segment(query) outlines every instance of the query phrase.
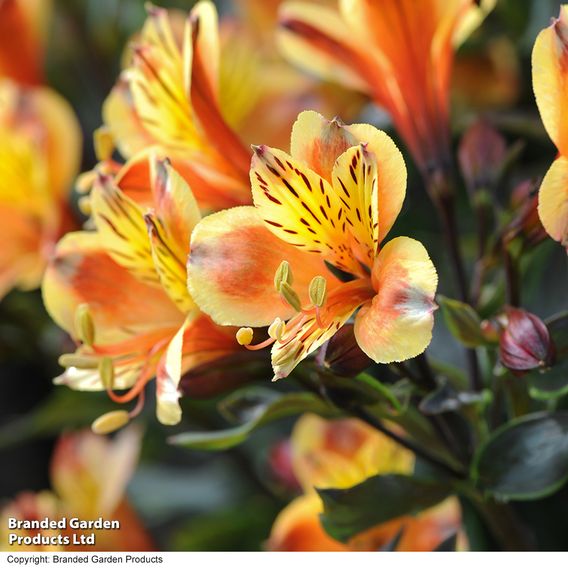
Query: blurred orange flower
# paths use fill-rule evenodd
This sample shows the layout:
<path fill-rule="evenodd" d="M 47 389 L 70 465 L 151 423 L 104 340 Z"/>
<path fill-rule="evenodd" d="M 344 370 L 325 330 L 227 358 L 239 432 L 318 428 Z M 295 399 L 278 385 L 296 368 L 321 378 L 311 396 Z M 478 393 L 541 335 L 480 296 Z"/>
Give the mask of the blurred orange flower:
<path fill-rule="evenodd" d="M 402 535 L 396 550 L 409 551 L 427 551 L 435 549 L 439 544 L 458 530 L 460 521 L 459 509 L 456 499 L 451 499 L 414 517 L 402 517 L 374 527 L 354 537 L 348 543 L 341 543 L 327 534 L 321 525 L 319 517 L 323 510 L 321 500 L 313 488 L 347 488 L 360 483 L 372 475 L 395 473 L 406 474 L 412 472 L 414 461 L 412 454 L 362 422 L 354 419 L 346 419 L 327 421 L 314 415 L 304 415 L 296 424 L 291 438 L 292 467 L 303 488 L 304 494 L 291 502 L 276 518 L 267 545 L 271 551 L 377 551 L 389 543 L 402 530 Z"/>
<path fill-rule="evenodd" d="M 51 16 L 52 6 L 52 0 L 0 0 L 0 77 L 10 78 L 23 85 L 33 86 L 43 84 L 43 63 L 48 24 Z"/>
<path fill-rule="evenodd" d="M 75 517 L 81 520 L 95 520 L 101 517 L 106 520 L 117 520 L 120 524 L 120 530 L 74 530 L 70 528 L 53 530 L 33 529 L 3 530 L 0 545 L 1 550 L 27 549 L 35 551 L 47 550 L 147 551 L 156 549 L 154 543 L 125 496 L 125 489 L 136 467 L 140 446 L 140 432 L 131 426 L 112 440 L 102 438 L 87 431 L 63 435 L 57 443 L 51 461 L 51 479 L 52 491 L 43 491 L 39 493 L 24 492 L 18 496 L 1 511 L 0 517 L 3 527 L 7 527 L 9 517 L 23 521 L 42 520 L 46 518 L 57 521 L 65 516 L 68 520 Z M 54 543 L 66 536 L 72 542 L 73 534 L 88 534 L 95 532 L 95 545 L 52 544 L 28 545 L 8 542 L 9 533 L 24 537 L 52 537 Z"/>
<path fill-rule="evenodd" d="M 63 357 L 62 364 L 68 368 L 55 382 L 80 390 L 106 390 L 115 402 L 128 402 L 138 397 L 139 404 L 127 415 L 126 411 L 117 411 L 94 428 L 101 431 L 119 427 L 142 408 L 145 385 L 155 376 L 157 380 L 157 417 L 163 424 L 176 424 L 181 418 L 178 387 L 182 374 L 191 368 L 225 355 L 237 347 L 233 331 L 216 326 L 197 309 L 186 288 L 186 261 L 191 231 L 201 216 L 195 199 L 186 183 L 168 162 L 146 156 L 134 159 L 114 176 L 100 174 L 89 197 L 95 231 L 71 232 L 61 240 L 46 272 L 43 284 L 44 302 L 53 319 L 80 344 L 74 356 Z M 129 389 L 125 394 L 117 395 L 115 390 Z M 139 183 L 148 183 L 145 189 Z"/>
<path fill-rule="evenodd" d="M 46 262 L 58 238 L 74 224 L 68 201 L 73 179 L 78 170 L 81 152 L 81 135 L 78 123 L 69 105 L 54 92 L 46 88 L 32 88 L 20 87 L 8 80 L 0 80 L 0 237 L 3 243 L 0 253 L 0 298 L 12 288 L 33 289 L 39 285 Z"/>
<path fill-rule="evenodd" d="M 455 47 L 474 29 L 493 6 L 496 1 L 450 0 L 339 0 L 337 9 L 311 3 L 291 1 L 284 4 L 280 14 L 281 27 L 280 44 L 284 54 L 294 63 L 322 77 L 328 78 L 367 94 L 380 106 L 387 110 L 423 173 L 427 173 L 432 169 L 446 166 L 450 162 L 449 117 L 448 103 L 451 71 Z"/>
<path fill-rule="evenodd" d="M 344 91 L 317 86 L 285 63 L 258 38 L 247 32 L 254 26 L 241 19 L 229 19 L 219 24 L 216 9 L 211 1 L 201 0 L 192 10 L 187 19 L 177 12 L 150 6 L 148 18 L 141 33 L 132 43 L 126 67 L 103 107 L 104 122 L 122 155 L 128 159 L 141 150 L 156 147 L 169 157 L 175 167 L 191 186 L 198 202 L 203 208 L 214 210 L 250 202 L 248 174 L 251 155 L 248 144 L 269 133 L 280 142 L 286 136 L 297 113 L 307 105 L 335 112 L 349 109 L 354 99 Z"/>
<path fill-rule="evenodd" d="M 563 5 L 558 18 L 547 28 L 538 35 L 533 49 L 532 60 L 533 88 L 543 123 L 550 137 L 558 149 L 560 155 L 553 163 L 543 180 L 539 193 L 538 211 L 543 225 L 548 234 L 568 250 L 568 124 L 566 112 L 566 102 L 568 94 L 568 5 Z"/>

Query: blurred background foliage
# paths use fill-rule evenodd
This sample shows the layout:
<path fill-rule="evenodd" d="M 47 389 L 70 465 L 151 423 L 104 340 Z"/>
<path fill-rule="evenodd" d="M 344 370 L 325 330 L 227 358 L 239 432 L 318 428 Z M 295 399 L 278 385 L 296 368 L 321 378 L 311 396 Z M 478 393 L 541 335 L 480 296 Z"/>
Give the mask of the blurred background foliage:
<path fill-rule="evenodd" d="M 196 401 L 184 399 L 184 423 L 171 430 L 156 423 L 151 402 L 143 419 L 146 429 L 140 466 L 129 488 L 130 498 L 163 550 L 261 550 L 275 516 L 292 495 L 269 469 L 271 448 L 289 434 L 293 420 L 284 420 L 263 429 L 242 446 L 217 454 L 190 452 L 164 443 L 168 436 L 178 431 L 221 428 L 223 424 L 215 410 L 218 400 Z M 66 350 L 67 337 L 48 320 L 39 293 L 13 292 L 0 303 L 0 370 L 2 389 L 0 409 L 0 499 L 10 499 L 21 491 L 47 488 L 49 455 L 59 432 L 89 425 L 98 415 L 114 407 L 107 397 L 52 387 L 51 378 L 58 374 L 57 356 Z M 540 122 L 533 97 L 530 78 L 530 53 L 537 33 L 558 13 L 559 3 L 552 0 L 499 0 L 495 11 L 457 54 L 453 121 L 456 144 L 465 127 L 482 114 L 504 134 L 511 145 L 522 138 L 525 147 L 507 179 L 501 184 L 499 201 L 507 204 L 512 186 L 524 179 L 542 177 L 556 153 Z M 96 165 L 91 133 L 101 124 L 101 107 L 120 70 L 121 54 L 130 37 L 140 28 L 146 16 L 143 0 L 56 0 L 47 53 L 47 83 L 68 99 L 79 117 L 85 140 L 82 171 Z M 544 318 L 568 307 L 566 288 L 568 273 L 564 250 L 550 240 L 539 247 L 539 254 L 531 256 L 523 267 L 523 306 Z M 441 293 L 454 297 L 436 217 L 416 171 L 411 169 L 404 214 L 399 217 L 394 233 L 413 236 L 425 243 L 440 273 Z M 439 314 L 430 354 L 437 359 L 460 364 L 460 351 L 441 324 Z M 460 228 L 469 260 L 475 257 L 473 221 L 463 186 L 459 190 Z M 368 107 L 363 110 L 364 119 L 388 129 L 388 119 L 376 109 Z M 539 512 L 553 519 L 561 494 L 548 499 Z M 193 3 L 186 0 L 159 0 L 156 4 L 188 11 Z M 543 529 L 543 547 L 563 525 L 549 523 Z M 229 1 L 217 2 L 222 15 L 233 9 Z M 536 503 L 523 504 L 527 514 L 538 508 Z M 494 294 L 502 299 L 504 291 L 496 284 Z"/>

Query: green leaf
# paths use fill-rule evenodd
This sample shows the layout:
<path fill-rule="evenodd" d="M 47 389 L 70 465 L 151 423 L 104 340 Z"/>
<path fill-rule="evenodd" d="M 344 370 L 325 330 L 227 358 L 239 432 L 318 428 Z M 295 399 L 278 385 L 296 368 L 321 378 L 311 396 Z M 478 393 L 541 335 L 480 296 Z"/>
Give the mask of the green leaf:
<path fill-rule="evenodd" d="M 551 494 L 561 487 L 568 478 L 568 412 L 558 412 L 553 414 L 545 413 L 535 413 L 512 421 L 497 429 L 485 444 L 479 450 L 472 467 L 472 477 L 478 481 L 480 486 L 500 498 L 516 500 L 528 500 L 535 499 Z"/>
<path fill-rule="evenodd" d="M 345 541 L 364 530 L 404 515 L 415 514 L 438 503 L 448 496 L 449 488 L 445 485 L 398 474 L 374 476 L 355 486 L 347 489 L 324 489 L 318 490 L 324 506 L 324 511 L 321 518 L 325 530 L 333 537 L 341 541 Z"/>
<path fill-rule="evenodd" d="M 472 307 L 467 304 L 457 300 L 447 298 L 443 296 L 438 296 L 438 302 L 441 307 L 445 322 L 449 330 L 456 339 L 466 346 L 471 347 L 475 347 L 486 343 L 481 331 L 481 319 Z"/>
<path fill-rule="evenodd" d="M 329 406 L 316 396 L 310 393 L 291 393 L 283 395 L 274 394 L 269 396 L 261 400 L 257 389 L 255 389 L 257 394 L 256 405 L 252 404 L 245 410 L 236 408 L 237 400 L 235 394 L 224 408 L 224 412 L 236 419 L 242 411 L 241 417 L 246 416 L 247 421 L 238 426 L 218 431 L 192 432 L 182 433 L 169 438 L 169 442 L 173 444 L 196 450 L 224 450 L 235 446 L 245 441 L 254 430 L 267 423 L 288 416 L 308 412 L 326 415 L 332 415 L 333 411 Z"/>
<path fill-rule="evenodd" d="M 546 320 L 545 322 L 552 338 L 555 344 L 557 357 L 568 356 L 568 312 L 562 312 Z"/>
<path fill-rule="evenodd" d="M 529 387 L 529 392 L 532 397 L 538 400 L 546 400 L 558 398 L 568 394 L 568 358 L 559 362 L 549 369 L 543 372 L 535 370 L 527 374 L 525 378 Z"/>

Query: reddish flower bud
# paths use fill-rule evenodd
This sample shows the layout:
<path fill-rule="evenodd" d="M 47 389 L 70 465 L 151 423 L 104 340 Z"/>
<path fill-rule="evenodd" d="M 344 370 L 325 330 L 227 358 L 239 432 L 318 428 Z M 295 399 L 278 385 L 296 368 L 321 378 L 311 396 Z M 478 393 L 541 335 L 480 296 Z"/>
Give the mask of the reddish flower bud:
<path fill-rule="evenodd" d="M 292 461 L 292 450 L 290 440 L 283 440 L 273 445 L 269 452 L 268 459 L 269 470 L 272 476 L 282 487 L 291 492 L 299 492 L 301 488 L 300 484 L 294 472 Z"/>
<path fill-rule="evenodd" d="M 514 214 L 505 231 L 509 241 L 520 235 L 528 246 L 534 246 L 544 240 L 547 236 L 538 213 L 538 192 L 539 184 L 533 180 L 526 180 L 516 186 L 511 195 L 511 206 Z"/>
<path fill-rule="evenodd" d="M 553 362 L 554 356 L 554 345 L 546 326 L 540 318 L 522 309 L 510 308 L 506 311 L 507 323 L 500 339 L 500 357 L 504 366 L 513 371 L 528 371 L 536 368 L 549 366 Z"/>
<path fill-rule="evenodd" d="M 362 351 L 357 342 L 354 333 L 354 326 L 351 324 L 346 324 L 329 340 L 325 356 L 325 366 L 334 373 L 341 376 L 354 376 L 363 371 L 372 363 L 366 354 Z"/>
<path fill-rule="evenodd" d="M 490 190 L 496 182 L 506 158 L 507 150 L 505 140 L 501 134 L 485 121 L 480 120 L 471 125 L 461 139 L 458 154 L 458 158 L 461 170 L 469 192 L 473 194 L 481 189 Z"/>

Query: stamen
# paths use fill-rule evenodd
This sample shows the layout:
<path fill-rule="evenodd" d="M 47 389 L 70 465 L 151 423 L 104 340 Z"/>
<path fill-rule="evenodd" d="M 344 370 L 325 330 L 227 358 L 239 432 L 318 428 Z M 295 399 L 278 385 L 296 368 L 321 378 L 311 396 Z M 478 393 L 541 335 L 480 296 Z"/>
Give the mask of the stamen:
<path fill-rule="evenodd" d="M 129 417 L 132 419 L 139 415 L 141 412 L 144 406 L 145 396 L 145 392 L 143 389 L 139 394 L 137 402 L 133 409 L 129 412 Z"/>
<path fill-rule="evenodd" d="M 249 327 L 242 327 L 237 331 L 236 335 L 236 339 L 239 345 L 246 346 L 250 345 L 252 341 L 253 337 L 253 330 Z"/>
<path fill-rule="evenodd" d="M 114 366 L 112 358 L 108 357 L 104 357 L 100 359 L 98 367 L 99 375 L 102 383 L 106 390 L 109 391 L 113 389 L 115 376 L 114 370 Z"/>
<path fill-rule="evenodd" d="M 93 345 L 95 338 L 95 328 L 88 304 L 80 304 L 75 311 L 75 332 L 80 341 L 86 345 L 91 346 Z"/>
<path fill-rule="evenodd" d="M 91 426 L 92 431 L 96 434 L 102 435 L 111 433 L 123 427 L 131 420 L 128 412 L 124 410 L 115 410 L 102 415 L 93 422 Z"/>
<path fill-rule="evenodd" d="M 316 308 L 319 308 L 323 306 L 327 298 L 327 283 L 325 278 L 321 276 L 316 276 L 311 280 L 309 287 L 309 297 L 311 301 Z"/>
<path fill-rule="evenodd" d="M 111 158 L 114 150 L 114 142 L 113 137 L 109 128 L 104 126 L 101 126 L 94 131 L 93 138 L 95 153 L 98 162 L 103 162 Z"/>
<path fill-rule="evenodd" d="M 275 273 L 274 280 L 274 285 L 277 292 L 280 292 L 281 287 L 283 283 L 285 283 L 291 286 L 293 283 L 293 274 L 290 266 L 288 262 L 284 260 L 281 263 Z"/>
<path fill-rule="evenodd" d="M 99 364 L 99 358 L 72 354 L 64 354 L 59 357 L 58 361 L 61 366 L 67 368 L 71 367 L 75 367 L 79 369 L 97 369 Z"/>
<path fill-rule="evenodd" d="M 286 330 L 286 325 L 284 321 L 277 317 L 270 326 L 268 330 L 268 333 L 270 337 L 278 341 L 282 341 L 282 337 Z"/>
<path fill-rule="evenodd" d="M 297 312 L 301 312 L 302 308 L 300 299 L 298 295 L 290 285 L 286 282 L 282 282 L 280 286 L 279 292 L 281 296 L 286 302 L 289 305 Z"/>

